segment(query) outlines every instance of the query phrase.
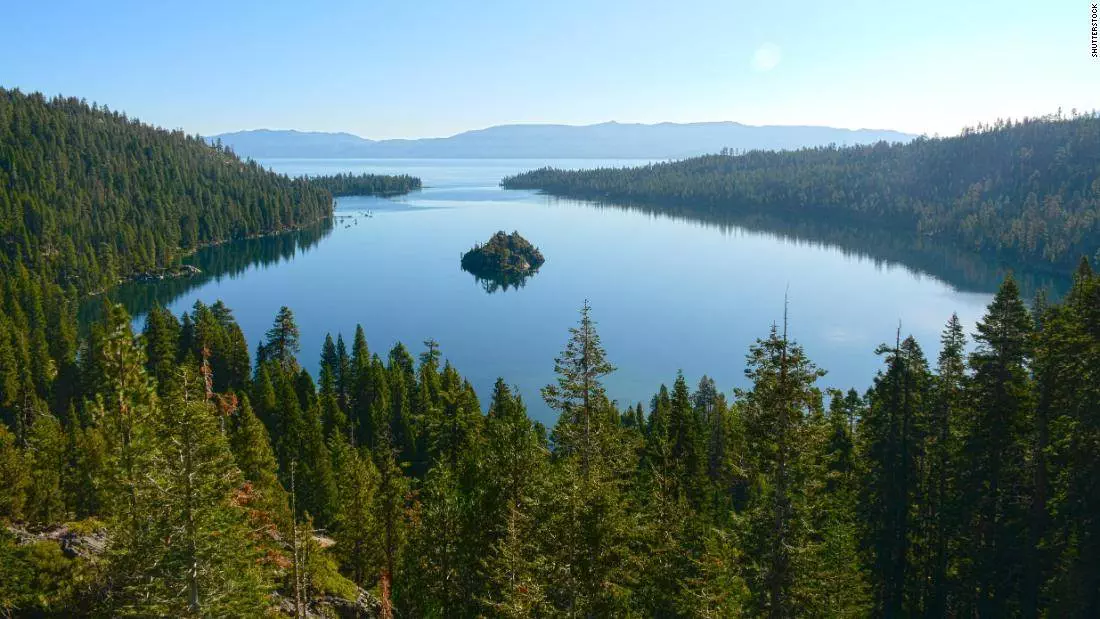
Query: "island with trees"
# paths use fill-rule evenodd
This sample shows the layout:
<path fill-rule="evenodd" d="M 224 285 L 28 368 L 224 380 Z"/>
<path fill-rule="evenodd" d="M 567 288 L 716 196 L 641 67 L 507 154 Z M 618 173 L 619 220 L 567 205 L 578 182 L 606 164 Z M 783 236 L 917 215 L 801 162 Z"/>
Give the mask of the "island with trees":
<path fill-rule="evenodd" d="M 334 197 L 364 195 L 373 195 L 390 197 L 406 194 L 412 191 L 421 189 L 422 185 L 420 178 L 408 175 L 352 174 L 337 173 L 339 174 L 307 177 L 311 185 L 327 189 Z"/>
<path fill-rule="evenodd" d="M 510 234 L 498 230 L 485 244 L 477 244 L 462 256 L 461 261 L 462 268 L 484 282 L 488 291 L 495 291 L 497 287 L 519 286 L 539 269 L 545 261 L 542 252 L 516 231 Z"/>

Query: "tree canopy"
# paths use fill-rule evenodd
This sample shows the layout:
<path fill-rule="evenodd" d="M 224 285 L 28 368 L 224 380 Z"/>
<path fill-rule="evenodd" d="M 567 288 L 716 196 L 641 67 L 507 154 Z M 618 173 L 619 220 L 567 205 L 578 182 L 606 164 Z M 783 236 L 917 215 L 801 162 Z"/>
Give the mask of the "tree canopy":
<path fill-rule="evenodd" d="M 809 218 L 838 222 L 868 235 L 877 230 L 933 241 L 945 240 L 964 249 L 1019 263 L 1049 265 L 1068 270 L 1082 256 L 1093 257 L 1100 241 L 1100 115 L 1092 113 L 1067 117 L 1057 115 L 997 123 L 968 130 L 954 138 L 919 138 L 907 143 L 820 147 L 786 151 L 730 152 L 638 167 L 589 169 L 577 171 L 543 168 L 502 179 L 505 188 L 542 190 L 553 195 L 644 205 L 653 209 L 703 217 L 734 213 L 762 213 L 793 221 Z"/>

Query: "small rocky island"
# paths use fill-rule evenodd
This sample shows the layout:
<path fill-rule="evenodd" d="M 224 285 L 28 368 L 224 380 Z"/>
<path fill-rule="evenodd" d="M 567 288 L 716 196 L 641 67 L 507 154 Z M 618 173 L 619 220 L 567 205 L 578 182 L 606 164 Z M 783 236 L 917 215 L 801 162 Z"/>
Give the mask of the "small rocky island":
<path fill-rule="evenodd" d="M 484 244 L 478 244 L 462 256 L 461 263 L 462 268 L 479 279 L 488 282 L 487 289 L 491 292 L 501 287 L 507 289 L 510 285 L 518 287 L 546 261 L 540 250 L 516 232 L 507 235 L 504 231 L 498 231 Z"/>

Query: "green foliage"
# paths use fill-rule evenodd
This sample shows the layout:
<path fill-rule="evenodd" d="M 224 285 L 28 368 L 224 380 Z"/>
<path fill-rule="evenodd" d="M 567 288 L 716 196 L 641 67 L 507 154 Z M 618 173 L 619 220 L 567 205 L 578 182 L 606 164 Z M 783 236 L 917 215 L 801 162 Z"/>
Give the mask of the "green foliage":
<path fill-rule="evenodd" d="M 30 484 L 30 474 L 22 451 L 16 447 L 15 437 L 5 425 L 0 425 L 0 521 L 23 520 L 27 496 L 27 488 Z"/>
<path fill-rule="evenodd" d="M 241 481 L 212 404 L 191 398 L 185 393 L 181 399 L 167 403 L 155 418 L 156 443 L 138 495 L 143 516 L 138 520 L 121 519 L 112 529 L 113 546 L 109 554 L 118 576 L 108 603 L 112 612 L 122 615 L 220 616 L 252 613 L 264 606 L 272 585 L 264 571 L 258 568 L 259 551 L 251 536 L 246 513 L 236 500 Z"/>
<path fill-rule="evenodd" d="M 6 529 L 0 529 L 0 614 L 7 616 L 65 616 L 72 612 L 83 613 L 85 590 L 91 570 L 86 561 L 67 557 L 58 544 L 51 541 L 37 541 L 20 545 Z"/>
<path fill-rule="evenodd" d="M 27 519 L 32 522 L 43 525 L 63 520 L 65 516 L 65 498 L 62 493 L 65 462 L 66 437 L 59 421 L 48 412 L 38 416 L 31 426 L 27 443 L 26 454 L 29 458 L 28 465 L 30 476 L 30 482 L 27 491 Z"/>
<path fill-rule="evenodd" d="M 406 175 L 346 174 L 340 174 L 309 177 L 309 182 L 312 186 L 324 188 L 334 196 L 374 195 L 389 196 L 402 195 L 421 188 L 421 179 Z"/>
<path fill-rule="evenodd" d="M 484 244 L 476 245 L 462 256 L 461 265 L 463 269 L 479 277 L 492 280 L 505 285 L 522 283 L 522 279 L 535 271 L 544 263 L 545 259 L 539 249 L 516 232 L 507 235 L 504 231 L 498 231 Z"/>
<path fill-rule="evenodd" d="M 815 579 L 815 565 L 806 559 L 812 532 L 809 523 L 812 505 L 813 465 L 814 452 L 805 448 L 814 443 L 814 428 L 809 422 L 810 415 L 821 407 L 820 394 L 814 387 L 815 380 L 824 374 L 806 357 L 802 348 L 787 339 L 786 325 L 781 333 L 774 324 L 768 338 L 759 340 L 749 350 L 746 373 L 753 385 L 750 390 L 739 392 L 745 421 L 745 436 L 751 485 L 743 519 L 745 550 L 749 566 L 746 577 L 751 593 L 750 608 L 753 612 L 777 617 L 792 616 L 805 601 L 800 586 Z"/>
<path fill-rule="evenodd" d="M 336 554 L 343 569 L 354 583 L 366 587 L 372 585 L 381 574 L 383 533 L 376 509 L 380 482 L 378 472 L 368 454 L 364 455 L 340 439 L 334 441 L 334 455 L 338 493 L 338 505 L 334 521 L 334 536 L 336 540 Z"/>
<path fill-rule="evenodd" d="M 865 541 L 873 558 L 876 613 L 888 616 L 899 616 L 920 607 L 918 600 L 907 599 L 905 588 L 917 554 L 924 550 L 914 546 L 914 524 L 924 498 L 919 491 L 920 464 L 925 458 L 925 442 L 927 434 L 931 376 L 921 349 L 914 339 L 907 338 L 891 348 L 880 346 L 879 353 L 886 354 L 886 371 L 878 376 L 868 396 L 869 405 L 861 419 L 860 432 L 865 468 L 860 505 L 866 528 Z"/>
<path fill-rule="evenodd" d="M 124 309 L 109 305 L 78 346 L 54 345 L 33 334 L 50 312 L 19 278 L 7 280 L 21 301 L 0 315 L 0 388 L 5 422 L 0 427 L 0 612 L 18 615 L 242 616 L 285 611 L 335 612 L 337 606 L 386 615 L 423 616 L 1095 616 L 1100 575 L 1096 504 L 1100 437 L 1094 408 L 1100 395 L 1100 280 L 1084 262 L 1063 302 L 1026 307 L 1009 278 L 976 328 L 972 355 L 957 316 L 947 322 L 934 372 L 914 339 L 898 334 L 867 394 L 828 390 L 828 406 L 816 382 L 824 374 L 778 326 L 749 349 L 745 386 L 729 401 L 705 376 L 693 394 L 683 374 L 654 396 L 648 415 L 639 405 L 620 411 L 602 384 L 612 370 L 586 303 L 555 366 L 558 379 L 542 395 L 559 416 L 552 435 L 529 418 L 523 400 L 502 378 L 496 382 L 485 414 L 472 387 L 429 339 L 418 361 L 400 344 L 383 357 L 371 353 L 360 327 L 348 352 L 341 337 L 325 339 L 317 383 L 298 363 L 298 331 L 289 308 L 281 310 L 252 369 L 240 327 L 224 304 L 198 304 L 180 318 L 156 309 L 138 338 Z M 32 360 L 42 344 L 51 362 Z"/>
<path fill-rule="evenodd" d="M 257 366 L 269 361 L 273 362 L 285 373 L 296 372 L 299 368 L 296 358 L 299 349 L 299 341 L 300 333 L 292 312 L 288 307 L 282 306 L 271 327 L 266 334 L 266 339 L 259 349 L 257 356 Z"/>
<path fill-rule="evenodd" d="M 0 210 L 4 236 L 15 239 L 0 255 L 0 271 L 10 273 L 20 264 L 49 281 L 87 291 L 97 290 L 123 277 L 171 266 L 185 253 L 211 243 L 298 227 L 330 215 L 333 200 L 326 188 L 269 172 L 254 162 L 242 162 L 230 152 L 207 145 L 201 137 L 150 127 L 119 113 L 72 98 L 52 98 L 0 88 L 0 161 Z"/>
<path fill-rule="evenodd" d="M 552 567 L 547 595 L 551 604 L 564 612 L 585 615 L 621 614 L 629 608 L 632 587 L 636 581 L 639 564 L 634 550 L 641 513 L 632 507 L 626 481 L 637 466 L 636 447 L 631 441 L 631 434 L 618 423 L 619 415 L 606 396 L 602 378 L 615 369 L 608 360 L 592 319 L 590 306 L 584 302 L 577 327 L 570 328 L 570 337 L 563 351 L 555 361 L 556 383 L 542 388 L 543 399 L 560 414 L 553 433 L 554 455 L 548 490 L 552 508 L 546 516 L 546 532 L 557 544 L 548 550 Z"/>
<path fill-rule="evenodd" d="M 1023 262 L 1068 266 L 1100 245 L 1100 223 L 1096 216 L 1100 192 L 1094 161 L 1100 153 L 1100 115 L 1088 114 L 1071 118 L 1057 116 L 1002 122 L 948 138 L 919 138 L 909 143 L 819 147 L 790 151 L 754 151 L 738 155 L 712 155 L 633 168 L 605 168 L 577 171 L 543 168 L 503 179 L 505 188 L 540 189 L 552 194 L 624 203 L 640 203 L 695 217 L 732 212 L 773 213 L 792 219 L 816 218 L 858 224 L 868 235 L 867 228 L 925 238 L 943 238 L 961 247 Z"/>

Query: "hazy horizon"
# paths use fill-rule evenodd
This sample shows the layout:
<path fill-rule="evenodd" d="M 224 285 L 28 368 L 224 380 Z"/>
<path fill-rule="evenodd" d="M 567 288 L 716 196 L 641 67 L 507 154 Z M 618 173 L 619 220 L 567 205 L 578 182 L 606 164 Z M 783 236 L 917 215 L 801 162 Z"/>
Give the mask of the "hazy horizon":
<path fill-rule="evenodd" d="M 205 137 L 214 137 L 219 135 L 254 132 L 292 132 L 302 134 L 327 134 L 332 135 L 341 134 L 374 141 L 400 140 L 437 139 L 454 137 L 466 133 L 482 131 L 499 127 L 524 126 L 553 126 L 579 128 L 611 124 L 641 126 L 731 124 L 749 127 L 819 127 L 823 125 L 811 125 L 803 123 L 781 124 L 756 124 L 740 122 L 735 120 L 704 120 L 688 122 L 659 121 L 655 122 L 626 122 L 614 120 L 607 120 L 583 124 L 542 121 L 516 122 L 473 127 L 448 134 L 412 137 L 402 136 L 381 138 L 358 134 L 350 131 L 301 129 L 294 127 L 258 127 L 226 131 L 214 134 L 199 134 Z M 836 129 L 854 131 L 897 131 L 888 127 L 829 127 Z M 898 131 L 903 134 L 910 132 Z"/>
<path fill-rule="evenodd" d="M 135 2 L 91 4 L 62 0 L 55 3 L 20 3 L 7 8 L 9 53 L 0 57 L 0 83 L 23 90 L 78 97 L 108 105 L 151 124 L 207 135 L 262 128 L 344 133 L 376 139 L 442 137 L 491 126 L 514 124 L 678 123 L 728 121 L 751 125 L 790 125 L 891 130 L 913 134 L 952 135 L 977 123 L 1096 107 L 1100 102 L 1100 63 L 1089 56 L 1089 3 L 1049 3 L 1041 8 L 1025 0 L 962 3 L 934 0 L 905 11 L 869 0 L 769 4 L 707 0 L 688 0 L 672 5 L 652 0 L 612 0 L 596 4 L 572 0 L 552 4 L 440 3 L 431 7 L 395 2 L 324 2 L 307 8 L 291 2 L 221 3 L 202 0 L 184 6 Z"/>

